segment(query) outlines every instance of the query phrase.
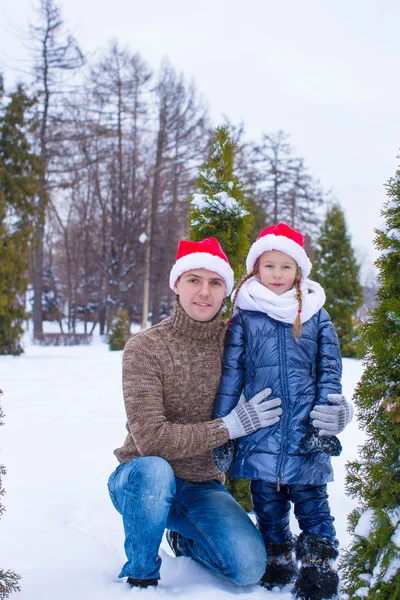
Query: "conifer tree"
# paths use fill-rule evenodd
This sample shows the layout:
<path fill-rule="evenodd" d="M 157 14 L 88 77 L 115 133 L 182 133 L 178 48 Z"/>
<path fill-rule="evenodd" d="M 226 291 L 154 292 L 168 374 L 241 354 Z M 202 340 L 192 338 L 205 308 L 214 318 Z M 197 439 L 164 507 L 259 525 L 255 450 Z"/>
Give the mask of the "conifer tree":
<path fill-rule="evenodd" d="M 322 285 L 326 294 L 326 300 L 325 307 L 328 312 L 337 331 L 342 355 L 348 357 L 355 356 L 355 347 L 356 335 L 354 322 L 356 311 L 361 305 L 363 300 L 362 289 L 359 280 L 359 270 L 347 231 L 344 215 L 339 205 L 333 205 L 328 212 L 318 240 L 313 263 L 312 278 Z"/>
<path fill-rule="evenodd" d="M 400 216 L 400 167 L 396 175 L 387 184 L 387 199 L 382 214 L 385 220 L 384 230 L 376 230 L 375 246 L 382 252 L 376 263 L 379 273 L 380 288 L 377 294 L 377 305 L 369 315 L 369 319 L 361 328 L 361 340 L 365 369 L 354 395 L 360 423 L 367 433 L 367 439 L 360 449 L 360 459 L 347 464 L 347 493 L 358 500 L 358 507 L 349 515 L 349 526 L 354 538 L 342 561 L 344 576 L 344 588 L 350 599 L 387 600 L 398 600 L 400 596 L 400 469 L 399 464 L 400 442 Z"/>
<path fill-rule="evenodd" d="M 231 140 L 228 126 L 216 127 L 208 160 L 200 167 L 197 191 L 193 196 L 192 203 L 193 207 L 190 214 L 190 220 L 191 228 L 188 236 L 194 241 L 199 241 L 207 237 L 215 237 L 220 243 L 223 249 L 227 254 L 235 274 L 236 282 L 243 276 L 245 260 L 249 245 L 248 237 L 251 229 L 251 218 L 245 198 L 245 186 L 234 173 L 235 143 Z M 249 511 L 251 507 L 251 497 L 247 480 L 232 479 L 227 476 L 226 487 L 245 510 Z"/>
<path fill-rule="evenodd" d="M 18 583 L 20 576 L 14 572 L 9 570 L 5 571 L 0 567 L 0 600 L 10 597 L 8 596 L 14 591 L 20 591 L 20 587 Z M 4 466 L 0 464 L 0 497 L 4 495 L 4 490 L 2 484 L 2 476 L 6 474 L 6 470 Z M 4 424 L 2 420 L 5 416 L 0 405 L 0 427 Z M 5 509 L 3 505 L 0 502 L 0 518 L 3 513 Z M 0 390 L 0 396 L 4 393 Z"/>
<path fill-rule="evenodd" d="M 119 310 L 116 315 L 112 322 L 109 335 L 108 336 L 108 344 L 111 351 L 123 350 L 130 336 L 130 322 L 128 316 L 127 310 Z"/>
<path fill-rule="evenodd" d="M 211 150 L 207 161 L 200 167 L 196 193 L 192 197 L 192 209 L 190 213 L 190 227 L 189 235 L 191 240 L 199 241 L 207 237 L 216 237 L 228 256 L 237 280 L 242 273 L 249 244 L 248 236 L 251 226 L 251 217 L 245 199 L 245 190 L 244 185 L 234 173 L 235 143 L 230 139 L 228 126 L 217 127 L 213 138 Z"/>
<path fill-rule="evenodd" d="M 25 94 L 21 86 L 11 95 L 9 103 L 0 108 L 0 354 L 9 354 L 18 355 L 23 351 L 20 342 L 23 321 L 26 317 L 23 296 L 27 288 L 27 274 L 29 266 L 28 252 L 34 229 L 37 223 L 37 207 L 34 201 L 38 192 L 41 169 L 39 158 L 32 152 L 27 137 L 33 125 L 28 121 L 26 115 L 33 103 Z M 3 87 L 0 79 L 0 106 L 4 95 Z"/>

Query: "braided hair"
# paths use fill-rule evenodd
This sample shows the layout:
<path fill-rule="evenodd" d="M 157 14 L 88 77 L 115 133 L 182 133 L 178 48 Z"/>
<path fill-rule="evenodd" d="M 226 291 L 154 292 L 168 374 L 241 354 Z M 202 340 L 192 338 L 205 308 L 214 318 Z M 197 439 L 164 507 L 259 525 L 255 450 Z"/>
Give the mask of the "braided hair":
<path fill-rule="evenodd" d="M 292 330 L 292 334 L 296 341 L 299 339 L 302 333 L 302 325 L 301 321 L 302 303 L 301 280 L 301 272 L 298 266 L 296 277 L 294 282 L 294 286 L 296 291 L 295 296 L 297 300 L 298 304 L 298 309 L 296 317 L 293 326 Z"/>

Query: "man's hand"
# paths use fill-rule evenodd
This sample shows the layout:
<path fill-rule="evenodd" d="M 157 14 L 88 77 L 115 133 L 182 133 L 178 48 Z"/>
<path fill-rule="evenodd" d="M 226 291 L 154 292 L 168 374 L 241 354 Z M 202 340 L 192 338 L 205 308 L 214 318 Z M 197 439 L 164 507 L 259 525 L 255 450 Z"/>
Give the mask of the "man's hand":
<path fill-rule="evenodd" d="M 271 393 L 271 389 L 267 388 L 256 394 L 248 403 L 242 393 L 238 404 L 227 416 L 222 419 L 227 430 L 228 430 L 230 439 L 235 439 L 252 433 L 263 427 L 270 427 L 278 422 L 282 413 L 281 403 L 281 399 L 277 398 L 263 402 Z"/>
<path fill-rule="evenodd" d="M 312 425 L 319 430 L 319 436 L 334 436 L 343 431 L 348 424 L 352 420 L 354 413 L 354 409 L 351 403 L 347 401 L 343 395 L 337 394 L 328 394 L 327 398 L 331 403 L 331 405 L 318 405 L 314 407 L 310 414 L 312 421 Z"/>

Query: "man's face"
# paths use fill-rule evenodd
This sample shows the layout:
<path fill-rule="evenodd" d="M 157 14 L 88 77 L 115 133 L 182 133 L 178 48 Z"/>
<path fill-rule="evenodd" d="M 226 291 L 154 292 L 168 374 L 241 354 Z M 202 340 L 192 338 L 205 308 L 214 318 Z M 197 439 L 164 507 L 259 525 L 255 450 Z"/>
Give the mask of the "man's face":
<path fill-rule="evenodd" d="M 174 289 L 175 293 L 179 295 L 179 303 L 188 316 L 194 320 L 204 322 L 211 320 L 220 311 L 225 295 L 225 282 L 223 278 L 216 273 L 203 268 L 191 270 L 183 273 L 175 284 Z"/>

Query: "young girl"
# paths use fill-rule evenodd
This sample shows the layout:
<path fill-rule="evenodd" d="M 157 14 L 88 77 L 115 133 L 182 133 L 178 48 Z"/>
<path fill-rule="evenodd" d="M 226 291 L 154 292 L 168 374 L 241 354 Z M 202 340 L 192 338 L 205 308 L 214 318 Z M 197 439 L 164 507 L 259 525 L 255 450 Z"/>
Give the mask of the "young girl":
<path fill-rule="evenodd" d="M 305 252 L 302 234 L 283 223 L 263 230 L 249 252 L 246 263 L 248 275 L 240 283 L 234 295 L 233 306 L 238 307 L 227 329 L 223 373 L 215 405 L 214 417 L 225 417 L 240 400 L 241 392 L 248 399 L 264 388 L 271 387 L 273 396 L 282 399 L 282 413 L 279 423 L 238 440 L 234 458 L 229 470 L 230 477 L 250 479 L 253 505 L 258 527 L 266 543 L 268 558 L 266 572 L 261 582 L 267 588 L 288 583 L 297 577 L 294 590 L 297 598 L 312 600 L 334 597 L 338 589 L 338 577 L 332 563 L 338 554 L 338 544 L 328 502 L 327 484 L 333 477 L 329 447 L 317 442 L 330 439 L 310 435 L 310 421 L 325 411 L 334 412 L 330 399 L 338 403 L 342 391 L 341 384 L 342 363 L 337 336 L 328 314 L 323 308 L 325 293 L 319 284 L 307 279 L 312 265 Z M 301 530 L 296 544 L 290 530 L 289 521 L 291 501 Z M 348 410 L 338 431 L 342 430 L 352 416 L 351 405 Z M 292 554 L 295 545 L 297 560 L 301 561 L 300 572 Z"/>

